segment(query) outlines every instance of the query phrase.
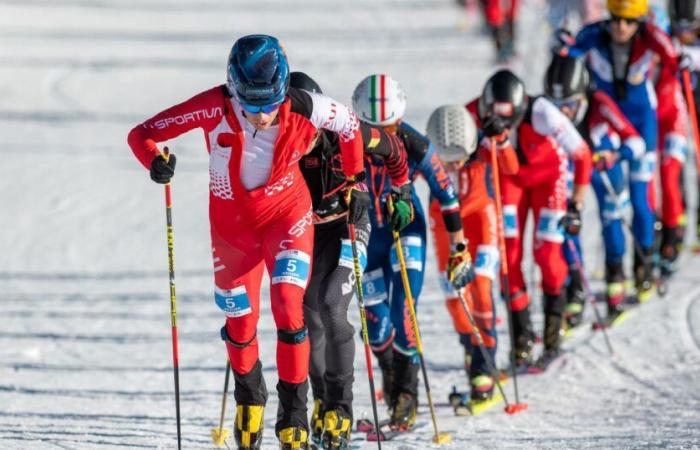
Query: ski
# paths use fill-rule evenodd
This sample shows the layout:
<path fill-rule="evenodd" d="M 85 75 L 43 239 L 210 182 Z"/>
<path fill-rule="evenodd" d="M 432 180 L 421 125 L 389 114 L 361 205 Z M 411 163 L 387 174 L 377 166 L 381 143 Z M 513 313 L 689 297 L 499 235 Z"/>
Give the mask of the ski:
<path fill-rule="evenodd" d="M 538 375 L 543 373 L 555 362 L 561 359 L 564 354 L 560 349 L 555 355 L 543 355 L 538 358 L 533 365 L 528 366 L 528 373 L 534 375 Z"/>
<path fill-rule="evenodd" d="M 630 310 L 626 309 L 611 319 L 610 321 L 609 317 L 602 322 L 592 322 L 592 329 L 595 331 L 600 330 L 604 328 L 611 328 L 616 326 L 624 322 L 629 317 Z"/>
<path fill-rule="evenodd" d="M 374 422 L 372 420 L 365 418 L 356 420 L 356 425 L 355 427 L 356 431 L 368 433 L 375 430 Z M 380 429 L 389 425 L 389 419 L 384 419 L 379 421 Z"/>

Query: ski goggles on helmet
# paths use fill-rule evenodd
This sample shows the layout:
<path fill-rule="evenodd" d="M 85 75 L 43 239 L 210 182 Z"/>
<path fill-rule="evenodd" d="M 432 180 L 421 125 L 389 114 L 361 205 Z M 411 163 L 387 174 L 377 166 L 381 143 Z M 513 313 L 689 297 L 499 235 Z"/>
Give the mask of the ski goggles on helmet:
<path fill-rule="evenodd" d="M 580 107 L 582 102 L 584 98 L 582 95 L 577 95 L 575 96 L 569 97 L 562 99 L 551 99 L 552 103 L 559 109 L 561 110 L 565 108 L 575 111 Z"/>
<path fill-rule="evenodd" d="M 242 108 L 247 112 L 253 114 L 258 114 L 260 113 L 269 114 L 273 112 L 279 108 L 283 102 L 277 102 L 266 105 L 253 105 L 239 100 L 239 102 Z"/>

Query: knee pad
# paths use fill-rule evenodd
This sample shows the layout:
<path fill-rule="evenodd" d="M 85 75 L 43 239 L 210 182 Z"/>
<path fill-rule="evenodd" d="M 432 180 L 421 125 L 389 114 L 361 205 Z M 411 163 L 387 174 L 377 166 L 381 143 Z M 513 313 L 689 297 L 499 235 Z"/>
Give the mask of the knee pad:
<path fill-rule="evenodd" d="M 474 266 L 476 275 L 484 276 L 492 280 L 494 279 L 499 269 L 499 251 L 497 247 L 493 245 L 478 245 L 476 251 Z"/>
<path fill-rule="evenodd" d="M 294 345 L 299 344 L 305 341 L 308 335 L 308 331 L 306 327 L 296 330 L 286 330 L 278 329 L 277 334 L 278 340 L 285 343 Z"/>
<path fill-rule="evenodd" d="M 248 340 L 243 342 L 239 342 L 235 341 L 230 337 L 228 333 L 225 325 L 220 329 L 220 334 L 223 341 L 231 345 L 236 348 L 240 349 L 244 348 L 248 346 L 255 340 L 257 336 L 257 332 L 254 333 L 252 337 Z"/>
<path fill-rule="evenodd" d="M 422 271 L 423 267 L 424 241 L 419 235 L 407 235 L 400 238 L 407 271 L 408 270 L 413 270 Z M 395 244 L 392 245 L 390 257 L 393 271 L 397 273 L 401 270 L 397 252 Z"/>
<path fill-rule="evenodd" d="M 309 276 L 311 258 L 309 254 L 297 249 L 290 249 L 279 252 L 275 257 L 275 262 L 273 270 L 270 276 L 272 285 L 283 283 L 294 285 L 304 289 L 306 288 Z"/>
<path fill-rule="evenodd" d="M 246 291 L 245 285 L 241 285 L 231 289 L 222 289 L 215 285 L 215 301 L 218 307 L 225 313 L 227 317 L 240 317 L 251 313 L 252 311 L 249 298 Z"/>
<path fill-rule="evenodd" d="M 364 297 L 365 306 L 372 306 L 388 300 L 388 293 L 383 270 L 381 267 L 371 271 L 365 272 L 362 277 L 362 289 Z"/>
<path fill-rule="evenodd" d="M 517 238 L 519 235 L 519 227 L 517 213 L 517 205 L 503 205 L 502 211 L 503 217 L 504 236 L 507 238 Z"/>
<path fill-rule="evenodd" d="M 536 238 L 546 242 L 559 243 L 564 242 L 564 236 L 563 231 L 560 225 L 561 219 L 565 216 L 565 211 L 546 208 L 541 208 L 539 218 L 537 225 Z"/>

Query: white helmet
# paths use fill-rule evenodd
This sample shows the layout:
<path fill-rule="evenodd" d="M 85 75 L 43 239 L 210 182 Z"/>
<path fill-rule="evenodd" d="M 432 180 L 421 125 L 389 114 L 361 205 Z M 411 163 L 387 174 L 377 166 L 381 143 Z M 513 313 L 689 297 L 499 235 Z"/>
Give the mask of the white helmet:
<path fill-rule="evenodd" d="M 475 150 L 477 146 L 477 129 L 473 119 L 464 106 L 458 105 L 446 105 L 438 108 L 431 114 L 427 126 L 427 133 L 428 137 L 435 147 L 440 160 L 446 163 L 463 161 L 468 158 Z"/>
<path fill-rule="evenodd" d="M 405 112 L 406 106 L 406 95 L 404 90 L 399 83 L 387 75 L 383 74 L 375 74 L 367 77 L 355 88 L 352 99 L 353 107 L 356 113 L 362 121 L 375 126 L 387 126 L 392 125 L 401 120 Z"/>

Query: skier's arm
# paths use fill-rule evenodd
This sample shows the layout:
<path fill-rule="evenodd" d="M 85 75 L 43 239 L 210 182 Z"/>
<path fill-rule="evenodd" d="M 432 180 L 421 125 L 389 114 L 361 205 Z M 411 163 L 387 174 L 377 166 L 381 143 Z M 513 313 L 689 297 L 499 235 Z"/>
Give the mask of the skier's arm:
<path fill-rule="evenodd" d="M 128 143 L 136 157 L 145 168 L 150 169 L 152 160 L 160 154 L 157 144 L 174 138 L 186 132 L 196 128 L 208 128 L 209 124 L 218 121 L 223 114 L 224 104 L 220 86 L 201 93 L 184 102 L 171 107 L 157 114 L 131 130 L 128 136 Z"/>
<path fill-rule="evenodd" d="M 422 174 L 428 184 L 430 189 L 431 197 L 437 200 L 440 204 L 440 208 L 445 226 L 449 234 L 452 242 L 458 242 L 463 240 L 459 201 L 455 190 L 437 154 L 434 150 L 432 144 L 429 144 L 426 152 L 422 160 L 415 169 Z"/>
<path fill-rule="evenodd" d="M 604 29 L 607 25 L 607 22 L 601 21 L 586 26 L 580 30 L 577 34 L 573 45 L 566 46 L 566 54 L 572 57 L 577 57 L 584 56 L 589 51 L 600 43 L 602 34 Z"/>
<path fill-rule="evenodd" d="M 681 53 L 684 55 L 687 66 L 686 68 L 692 72 L 700 71 L 700 47 L 693 45 L 683 45 Z"/>
<path fill-rule="evenodd" d="M 362 135 L 359 131 L 359 119 L 348 107 L 324 95 L 316 93 L 303 92 L 311 97 L 312 109 L 310 119 L 316 128 L 329 130 L 337 133 L 339 137 L 339 143 L 341 154 L 341 159 L 343 171 L 347 177 L 353 177 L 358 174 L 364 174 L 363 155 L 363 146 Z"/>
<path fill-rule="evenodd" d="M 616 103 L 606 94 L 601 91 L 596 91 L 593 95 L 593 101 L 591 107 L 594 108 L 591 115 L 593 121 L 592 126 L 596 127 L 596 122 L 604 121 L 619 137 L 619 146 L 614 146 L 609 150 L 613 151 L 619 148 L 619 152 L 622 157 L 627 160 L 631 160 L 640 157 L 644 154 L 646 145 L 644 141 L 634 127 L 620 110 Z M 601 142 L 604 140 L 600 136 L 600 130 L 596 133 L 591 133 L 592 137 L 596 137 Z M 594 146 L 599 146 L 594 139 Z"/>
<path fill-rule="evenodd" d="M 390 177 L 392 186 L 400 186 L 409 182 L 407 158 L 405 149 L 402 142 L 398 137 L 379 128 L 372 127 L 361 122 L 360 128 L 364 145 L 364 153 L 370 155 L 380 155 L 384 160 L 385 166 Z"/>
<path fill-rule="evenodd" d="M 496 153 L 499 172 L 508 175 L 513 175 L 517 173 L 520 167 L 517 155 L 509 137 L 504 135 L 504 139 L 496 142 Z M 481 160 L 491 164 L 491 138 L 483 137 L 480 142 L 479 153 Z"/>
<path fill-rule="evenodd" d="M 532 123 L 535 131 L 542 135 L 552 137 L 571 158 L 574 162 L 574 191 L 573 198 L 575 202 L 582 204 L 585 196 L 585 190 L 590 181 L 592 166 L 591 154 L 588 145 L 580 135 L 571 121 L 555 106 L 543 97 L 539 97 L 534 101 L 532 112 Z"/>

